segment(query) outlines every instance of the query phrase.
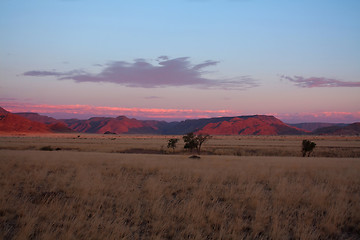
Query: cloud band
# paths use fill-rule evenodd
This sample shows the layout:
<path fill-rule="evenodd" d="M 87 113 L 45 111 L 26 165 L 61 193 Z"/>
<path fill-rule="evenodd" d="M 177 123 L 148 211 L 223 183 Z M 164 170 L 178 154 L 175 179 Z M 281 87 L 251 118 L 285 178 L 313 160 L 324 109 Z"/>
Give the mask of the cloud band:
<path fill-rule="evenodd" d="M 297 76 L 291 77 L 282 75 L 281 78 L 282 80 L 286 80 L 291 82 L 295 84 L 295 86 L 303 88 L 325 87 L 360 87 L 360 82 L 355 82 L 343 81 L 322 77 L 315 77 L 305 78 L 301 76 Z"/>
<path fill-rule="evenodd" d="M 188 86 L 209 89 L 241 90 L 258 86 L 257 81 L 250 76 L 242 76 L 225 79 L 211 79 L 203 76 L 206 72 L 204 69 L 218 64 L 220 62 L 209 60 L 199 64 L 192 64 L 188 57 L 183 57 L 171 59 L 166 56 L 160 56 L 157 60 L 157 64 L 153 64 L 147 60 L 141 59 L 136 59 L 132 63 L 124 61 L 115 61 L 108 64 L 98 74 L 91 74 L 84 71 L 76 70 L 68 72 L 46 71 L 27 71 L 22 75 L 29 76 L 35 76 L 40 77 L 51 76 L 55 77 L 59 80 L 73 80 L 78 83 L 85 82 L 107 82 L 119 84 L 128 87 L 134 87 L 151 88 L 176 86 Z"/>

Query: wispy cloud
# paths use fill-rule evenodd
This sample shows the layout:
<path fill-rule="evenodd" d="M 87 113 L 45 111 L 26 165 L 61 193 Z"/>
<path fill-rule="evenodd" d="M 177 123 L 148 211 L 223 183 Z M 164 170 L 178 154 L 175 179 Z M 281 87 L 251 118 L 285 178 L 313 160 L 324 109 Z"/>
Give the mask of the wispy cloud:
<path fill-rule="evenodd" d="M 42 71 L 34 70 L 32 71 L 28 71 L 23 74 L 25 76 L 36 76 L 40 77 L 49 76 L 62 77 L 66 77 L 74 75 L 85 74 L 85 72 L 80 70 L 75 70 L 67 72 L 48 71 Z"/>
<path fill-rule="evenodd" d="M 0 96 L 0 101 L 15 101 L 18 99 L 14 98 L 2 97 L 1 98 Z"/>
<path fill-rule="evenodd" d="M 78 83 L 85 82 L 109 82 L 131 87 L 153 88 L 175 86 L 187 86 L 210 89 L 241 90 L 258 86 L 257 81 L 250 76 L 242 76 L 223 79 L 211 79 L 204 76 L 207 72 L 203 69 L 216 65 L 220 62 L 210 60 L 197 64 L 192 64 L 188 57 L 183 57 L 170 59 L 168 56 L 160 56 L 155 64 L 143 59 L 137 59 L 132 62 L 120 61 L 116 61 L 106 64 L 100 73 L 92 74 L 79 70 L 75 70 L 68 72 L 46 71 L 29 71 L 24 73 L 25 76 L 53 76 L 60 80 L 73 80 Z"/>
<path fill-rule="evenodd" d="M 87 118 L 97 116 L 110 116 L 114 117 L 122 115 L 142 119 L 157 119 L 174 120 L 194 118 L 201 118 L 225 116 L 233 116 L 235 112 L 228 110 L 214 110 L 192 109 L 176 109 L 154 108 L 137 108 L 115 107 L 85 105 L 59 105 L 37 104 L 32 104 L 20 102 L 0 102 L 0 106 L 11 112 L 31 112 L 38 113 L 59 118 Z"/>
<path fill-rule="evenodd" d="M 285 122 L 290 123 L 313 122 L 319 122 L 342 123 L 348 123 L 359 122 L 360 120 L 360 112 L 352 112 L 330 111 L 325 111 L 323 112 L 305 112 L 288 114 L 280 113 L 269 113 L 269 115 L 273 115 L 278 118 Z"/>
<path fill-rule="evenodd" d="M 360 87 L 360 82 L 356 82 L 342 81 L 339 80 L 322 77 L 313 77 L 305 78 L 301 76 L 297 76 L 291 77 L 282 75 L 281 78 L 283 80 L 287 80 L 295 84 L 295 86 L 304 88 L 325 87 Z"/>

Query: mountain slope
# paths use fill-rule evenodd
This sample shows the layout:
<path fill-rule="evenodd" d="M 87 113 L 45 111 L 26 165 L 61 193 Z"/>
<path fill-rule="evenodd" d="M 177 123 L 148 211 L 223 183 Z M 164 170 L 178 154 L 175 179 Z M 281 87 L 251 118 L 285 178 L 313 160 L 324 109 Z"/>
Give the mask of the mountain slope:
<path fill-rule="evenodd" d="M 212 135 L 299 135 L 304 134 L 307 132 L 300 129 L 293 127 L 289 126 L 278 119 L 272 116 L 260 115 L 255 115 L 253 116 L 244 116 L 231 118 L 230 120 L 227 120 L 216 123 L 210 123 L 205 126 L 196 132 L 200 133 L 204 133 Z"/>
<path fill-rule="evenodd" d="M 131 119 L 124 116 L 120 116 L 115 118 L 109 117 L 94 117 L 87 120 L 70 119 L 60 120 L 34 113 L 21 113 L 13 114 L 0 107 L 0 131 L 5 132 L 73 132 L 96 133 L 103 134 L 107 132 L 121 134 L 157 134 L 180 135 L 192 132 L 214 135 L 301 135 L 305 134 L 334 135 L 360 135 L 360 123 L 348 124 L 309 123 L 293 124 L 296 126 L 308 129 L 316 128 L 320 126 L 329 126 L 324 128 L 319 128 L 312 132 L 288 125 L 273 116 L 262 115 L 258 115 L 231 117 L 205 118 L 201 119 L 193 119 L 177 122 L 169 122 L 150 120 L 143 120 Z"/>
<path fill-rule="evenodd" d="M 28 119 L 35 122 L 39 122 L 47 125 L 49 129 L 53 132 L 60 133 L 67 133 L 74 132 L 74 130 L 73 130 L 66 125 L 63 121 L 50 117 L 38 114 L 39 113 L 34 113 L 27 112 L 23 113 L 14 113 L 14 114 Z"/>
<path fill-rule="evenodd" d="M 33 121 L 40 122 L 46 124 L 51 124 L 60 122 L 60 121 L 54 118 L 38 114 L 39 113 L 26 112 L 23 112 L 19 113 L 13 113 L 19 116 L 21 116 Z"/>
<path fill-rule="evenodd" d="M 330 123 L 314 122 L 310 122 L 308 123 L 304 123 L 288 124 L 288 125 L 311 132 L 316 130 L 317 129 L 326 127 L 339 126 L 346 126 L 346 124 L 338 123 Z"/>
<path fill-rule="evenodd" d="M 179 122 L 173 122 L 169 123 L 161 128 L 161 133 L 164 134 L 175 134 L 173 135 L 186 134 L 192 132 L 198 131 L 200 130 L 208 124 L 213 123 L 217 123 L 230 120 L 234 117 L 220 117 L 218 118 L 213 118 L 193 119 L 186 120 Z"/>
<path fill-rule="evenodd" d="M 130 119 L 124 116 L 120 116 L 116 118 L 104 117 L 97 117 L 91 118 L 87 120 L 80 120 L 74 119 L 64 120 L 65 123 L 72 129 L 78 132 L 93 133 L 100 133 L 102 134 L 106 132 L 111 132 L 119 134 L 124 133 L 135 134 L 133 133 L 146 134 L 160 134 L 159 126 L 166 124 L 165 122 L 157 121 L 143 121 L 135 119 Z"/>
<path fill-rule="evenodd" d="M 171 123 L 156 121 L 143 121 L 135 119 L 130 119 L 126 117 L 122 116 L 116 118 L 106 117 L 97 117 L 86 120 L 69 119 L 64 121 L 69 127 L 78 132 L 95 133 L 101 133 L 110 132 L 119 134 L 123 133 L 156 134 L 172 134 L 176 135 L 185 134 L 190 132 L 207 133 L 213 135 L 275 135 L 304 134 L 305 131 L 289 126 L 272 116 L 254 115 L 256 116 L 228 117 L 186 120 L 179 122 L 169 122 Z"/>
<path fill-rule="evenodd" d="M 11 113 L 0 107 L 0 132 L 15 132 L 36 133 L 49 133 L 53 131 L 45 124 L 29 120 L 29 119 Z"/>
<path fill-rule="evenodd" d="M 345 126 L 335 126 L 320 128 L 312 132 L 312 134 L 317 135 L 360 135 L 360 122 L 356 122 Z"/>

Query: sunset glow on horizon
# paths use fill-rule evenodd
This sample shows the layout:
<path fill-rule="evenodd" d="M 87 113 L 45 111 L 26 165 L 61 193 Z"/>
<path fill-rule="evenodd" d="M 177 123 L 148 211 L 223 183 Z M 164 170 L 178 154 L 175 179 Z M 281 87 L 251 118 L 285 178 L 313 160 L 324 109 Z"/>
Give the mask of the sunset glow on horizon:
<path fill-rule="evenodd" d="M 252 0 L 207 0 L 199 1 L 185 0 L 167 1 L 163 0 L 105 1 L 85 0 L 15 1 L 5 0 L 0 2 L 0 107 L 12 112 L 32 112 L 61 119 L 68 118 L 86 119 L 97 116 L 112 117 L 124 115 L 130 118 L 175 121 L 187 119 L 249 115 L 272 115 L 287 123 L 312 122 L 352 123 L 360 121 L 360 1 L 320 0 L 291 1 L 283 0 L 268 1 Z"/>
<path fill-rule="evenodd" d="M 1 105 L 5 105 L 7 106 L 6 110 L 14 113 L 27 112 L 36 113 L 60 119 L 70 118 L 87 119 L 94 117 L 113 117 L 124 116 L 141 120 L 163 120 L 168 122 L 175 121 L 179 121 L 189 119 L 193 119 L 217 117 L 230 117 L 246 115 L 258 115 L 256 114 L 243 114 L 239 112 L 232 112 L 228 110 L 219 110 L 183 109 L 158 109 L 136 108 L 125 108 L 100 106 L 78 105 L 33 105 L 29 104 L 12 102 L 0 102 Z M 294 114 L 274 113 L 267 113 L 263 115 L 271 115 L 276 117 L 287 123 L 297 123 L 309 121 L 314 122 L 352 123 L 354 119 L 360 118 L 360 112 L 323 112 L 313 113 L 305 112 L 303 113 Z"/>

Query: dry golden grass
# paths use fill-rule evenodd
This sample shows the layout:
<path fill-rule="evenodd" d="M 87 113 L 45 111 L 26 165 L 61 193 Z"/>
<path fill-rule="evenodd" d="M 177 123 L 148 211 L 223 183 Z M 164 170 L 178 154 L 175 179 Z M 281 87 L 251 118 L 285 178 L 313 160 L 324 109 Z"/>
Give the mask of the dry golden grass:
<path fill-rule="evenodd" d="M 301 149 L 302 140 L 308 138 L 317 144 L 312 156 L 321 157 L 353 157 L 360 158 L 360 136 L 215 136 L 204 144 L 202 150 L 202 155 L 224 155 L 247 156 L 302 156 Z M 183 150 L 182 136 L 146 135 L 111 135 L 89 134 L 51 134 L 35 135 L 18 135 L 0 136 L 0 149 L 25 150 L 38 150 L 44 147 L 50 146 L 54 150 L 57 148 L 64 150 L 91 152 L 143 153 L 156 153 L 158 154 L 169 153 L 173 151 L 166 148 L 168 139 L 173 138 L 177 138 L 181 140 L 177 145 L 176 154 L 189 154 Z"/>
<path fill-rule="evenodd" d="M 41 137 L 37 139 L 19 138 L 6 143 L 3 139 L 0 146 L 4 148 L 12 146 L 16 149 L 32 144 L 38 149 L 43 146 L 80 148 L 79 151 L 0 150 L 0 236 L 4 239 L 360 239 L 360 158 L 251 157 L 206 155 L 197 160 L 188 159 L 187 155 L 103 153 L 111 149 L 106 144 L 116 141 L 116 146 L 125 139 L 107 140 L 99 136 L 86 139 L 76 139 Z M 249 138 L 248 145 L 265 145 L 257 142 L 273 140 Z M 228 138 L 217 140 L 211 144 L 227 146 Z M 149 144 L 163 142 L 162 135 L 150 139 Z"/>

